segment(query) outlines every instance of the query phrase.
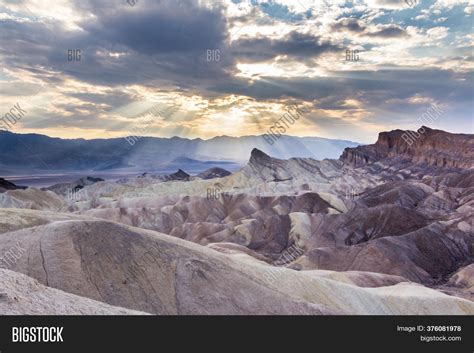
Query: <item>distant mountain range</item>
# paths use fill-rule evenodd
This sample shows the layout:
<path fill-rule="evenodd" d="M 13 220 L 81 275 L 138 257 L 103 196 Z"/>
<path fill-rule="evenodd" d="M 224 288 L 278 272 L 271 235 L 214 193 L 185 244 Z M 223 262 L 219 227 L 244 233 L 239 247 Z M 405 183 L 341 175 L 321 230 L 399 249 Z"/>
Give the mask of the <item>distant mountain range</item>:
<path fill-rule="evenodd" d="M 338 158 L 345 148 L 359 146 L 356 142 L 328 139 L 317 137 L 303 137 L 283 136 L 272 145 L 268 144 L 261 136 L 230 137 L 222 136 L 207 140 L 182 138 L 178 137 L 168 138 L 143 137 L 138 139 L 133 146 L 124 138 L 86 140 L 53 138 L 37 134 L 17 134 L 0 130 L 0 175 L 13 175 L 21 173 L 55 173 L 91 171 L 100 173 L 125 172 L 171 172 L 180 168 L 192 173 L 202 171 L 211 167 L 220 167 L 232 171 L 239 169 L 241 165 L 245 164 L 253 148 L 257 148 L 278 158 L 287 159 L 293 157 L 310 157 L 315 159 Z"/>

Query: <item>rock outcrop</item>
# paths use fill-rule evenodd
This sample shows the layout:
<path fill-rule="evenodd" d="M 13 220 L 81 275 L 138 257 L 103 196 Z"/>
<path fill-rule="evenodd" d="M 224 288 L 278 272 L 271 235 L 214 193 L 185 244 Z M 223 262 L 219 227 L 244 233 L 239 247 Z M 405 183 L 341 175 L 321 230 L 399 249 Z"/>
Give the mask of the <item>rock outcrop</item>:
<path fill-rule="evenodd" d="M 418 131 L 402 130 L 396 130 L 388 132 L 381 132 L 376 143 L 372 145 L 362 146 L 345 149 L 340 159 L 346 163 L 356 166 L 361 166 L 382 160 L 399 157 L 400 161 L 416 164 L 424 164 L 437 167 L 450 168 L 470 168 L 474 167 L 474 139 L 473 135 L 467 134 L 454 134 L 439 130 L 432 129 L 423 125 Z"/>
<path fill-rule="evenodd" d="M 146 313 L 108 305 L 104 303 L 68 293 L 52 288 L 43 285 L 32 278 L 19 273 L 3 269 L 0 269 L 0 314 L 3 315 L 146 315 Z"/>
<path fill-rule="evenodd" d="M 215 167 L 206 170 L 198 174 L 197 177 L 205 180 L 209 179 L 220 178 L 225 177 L 232 174 L 230 172 L 222 168 Z"/>
<path fill-rule="evenodd" d="M 67 183 L 62 183 L 56 184 L 44 189 L 52 191 L 60 195 L 66 196 L 72 192 L 77 192 L 82 189 L 86 186 L 92 185 L 99 182 L 103 182 L 104 179 L 87 176 L 88 177 L 82 177 L 77 180 L 73 182 Z"/>
<path fill-rule="evenodd" d="M 13 183 L 6 180 L 2 178 L 0 178 L 0 193 L 4 192 L 8 190 L 15 190 L 20 189 L 24 189 L 27 187 L 19 186 L 18 186 Z"/>

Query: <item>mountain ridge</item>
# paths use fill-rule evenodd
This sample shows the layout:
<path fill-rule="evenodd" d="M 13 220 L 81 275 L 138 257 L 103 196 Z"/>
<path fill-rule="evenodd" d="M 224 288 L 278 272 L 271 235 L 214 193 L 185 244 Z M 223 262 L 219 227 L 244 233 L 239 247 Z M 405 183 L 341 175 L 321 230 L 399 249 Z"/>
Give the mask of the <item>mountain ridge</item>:
<path fill-rule="evenodd" d="M 123 138 L 87 140 L 51 138 L 45 135 L 33 134 L 23 135 L 0 131 L 0 171 L 15 170 L 24 174 L 53 170 L 57 172 L 97 171 L 158 172 L 164 170 L 188 169 L 188 161 L 193 160 L 191 172 L 200 172 L 208 168 L 209 161 L 217 162 L 215 166 L 235 171 L 246 162 L 251 150 L 256 147 L 279 158 L 304 157 L 312 157 L 316 159 L 337 158 L 346 147 L 356 147 L 359 143 L 340 140 L 333 140 L 316 137 L 306 138 L 282 136 L 276 145 L 269 146 L 262 137 L 254 136 L 235 138 L 225 138 L 217 137 L 209 140 L 187 139 L 178 137 L 170 138 L 140 137 L 131 145 Z"/>

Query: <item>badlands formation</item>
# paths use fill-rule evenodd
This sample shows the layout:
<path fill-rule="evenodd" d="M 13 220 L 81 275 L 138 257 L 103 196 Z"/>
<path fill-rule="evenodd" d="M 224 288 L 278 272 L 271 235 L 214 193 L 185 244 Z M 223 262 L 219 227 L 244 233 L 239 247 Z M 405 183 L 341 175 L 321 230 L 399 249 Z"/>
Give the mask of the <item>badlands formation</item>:
<path fill-rule="evenodd" d="M 347 314 L 474 314 L 474 135 L 453 134 L 424 127 L 424 133 L 408 145 L 401 130 L 381 133 L 376 144 L 346 149 L 339 160 L 317 160 L 306 158 L 276 159 L 257 149 L 252 150 L 248 164 L 239 171 L 229 175 L 225 170 L 214 169 L 192 177 L 183 171 L 167 176 L 144 175 L 138 178 L 120 180 L 116 182 L 87 179 L 70 193 L 63 184 L 41 190 L 33 188 L 23 190 L 6 183 L 0 197 L 0 314 L 305 314 L 318 315 Z"/>

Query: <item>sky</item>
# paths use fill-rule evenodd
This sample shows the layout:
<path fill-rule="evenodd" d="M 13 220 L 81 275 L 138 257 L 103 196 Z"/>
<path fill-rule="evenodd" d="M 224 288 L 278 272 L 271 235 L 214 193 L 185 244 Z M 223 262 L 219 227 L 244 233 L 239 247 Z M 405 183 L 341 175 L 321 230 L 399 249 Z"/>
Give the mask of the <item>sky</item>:
<path fill-rule="evenodd" d="M 126 136 L 146 119 L 146 135 L 162 137 L 210 138 L 223 135 L 236 136 L 264 134 L 293 105 L 304 108 L 304 114 L 287 128 L 287 134 L 297 136 L 315 136 L 373 143 L 379 132 L 397 129 L 418 129 L 422 124 L 419 119 L 433 103 L 444 112 L 427 125 L 452 132 L 474 133 L 473 40 L 474 0 L 333 0 L 281 0 L 269 1 L 247 0 L 105 0 L 97 1 L 79 0 L 1 0 L 0 5 L 0 103 L 2 116 L 17 104 L 26 112 L 10 130 L 17 133 L 36 133 L 65 138 L 106 138 Z M 358 51 L 358 60 L 346 60 L 347 50 Z M 79 50 L 76 58 L 68 54 L 72 50 Z"/>

